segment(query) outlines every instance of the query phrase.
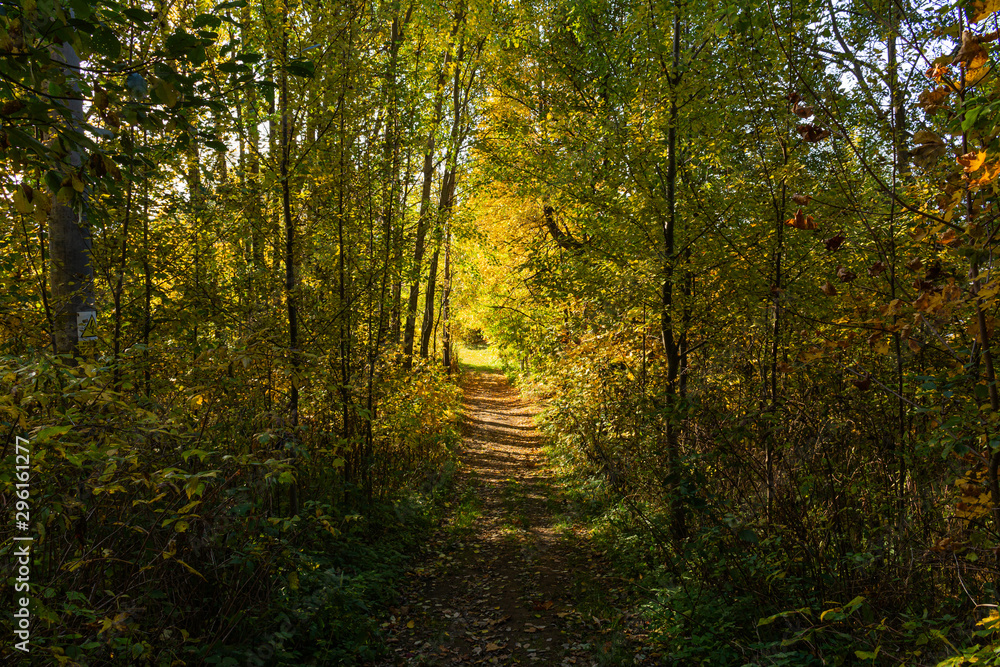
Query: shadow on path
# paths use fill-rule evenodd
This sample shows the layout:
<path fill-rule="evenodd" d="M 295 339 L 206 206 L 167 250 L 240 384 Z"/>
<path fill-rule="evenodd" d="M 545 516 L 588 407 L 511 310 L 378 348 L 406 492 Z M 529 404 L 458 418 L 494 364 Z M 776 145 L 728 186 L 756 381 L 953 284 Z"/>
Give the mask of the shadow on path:
<path fill-rule="evenodd" d="M 501 373 L 471 373 L 464 379 L 465 409 L 461 465 L 456 484 L 457 505 L 448 524 L 432 540 L 429 559 L 411 573 L 411 585 L 385 625 L 391 657 L 379 665 L 451 665 L 480 664 L 597 665 L 598 646 L 609 647 L 613 638 L 607 620 L 580 613 L 574 591 L 581 571 L 605 567 L 571 526 L 558 522 L 561 502 L 541 449 L 542 439 L 533 422 L 539 408 L 525 402 Z"/>

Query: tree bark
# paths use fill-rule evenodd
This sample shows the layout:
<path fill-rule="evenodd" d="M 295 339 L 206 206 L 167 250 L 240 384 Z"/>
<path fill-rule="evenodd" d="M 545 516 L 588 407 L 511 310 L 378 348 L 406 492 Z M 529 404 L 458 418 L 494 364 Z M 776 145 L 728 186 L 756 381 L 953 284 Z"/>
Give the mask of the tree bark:
<path fill-rule="evenodd" d="M 434 171 L 434 157 L 436 133 L 442 119 L 445 81 L 452 58 L 452 48 L 455 36 L 464 18 L 464 7 L 460 6 L 456 13 L 446 54 L 437 80 L 434 110 L 425 148 L 423 171 L 423 181 L 419 216 L 417 226 L 412 265 L 409 274 L 410 287 L 407 303 L 407 313 L 403 336 L 403 362 L 406 369 L 411 369 L 413 351 L 417 308 L 420 289 L 420 277 L 427 233 L 431 222 L 430 200 Z"/>
<path fill-rule="evenodd" d="M 451 232 L 449 223 L 445 240 L 445 256 L 444 279 L 442 294 L 442 343 L 443 365 L 450 376 L 452 365 L 450 307 L 451 283 L 452 278 L 451 267 Z"/>
<path fill-rule="evenodd" d="M 71 204 L 61 200 L 54 194 L 49 219 L 49 242 L 51 301 L 54 313 L 53 347 L 57 354 L 76 354 L 78 343 L 77 314 L 82 311 L 94 310 L 94 289 L 90 231 L 84 218 L 85 202 L 84 193 L 78 193 Z M 79 68 L 80 60 L 72 46 L 67 43 L 62 46 L 58 56 L 67 66 L 67 78 Z M 65 102 L 71 117 L 70 123 L 73 127 L 83 119 L 83 99 L 74 98 Z M 78 171 L 82 163 L 79 151 L 73 150 L 67 157 L 67 167 L 72 172 Z M 78 90 L 74 82 L 73 89 Z"/>
<path fill-rule="evenodd" d="M 682 540 L 687 534 L 685 513 L 682 500 L 678 497 L 680 477 L 679 425 L 676 414 L 677 404 L 677 383 L 680 360 L 678 338 L 674 330 L 673 311 L 674 306 L 673 277 L 675 257 L 677 159 L 677 137 L 678 109 L 676 88 L 679 83 L 680 43 L 680 14 L 675 10 L 673 21 L 672 62 L 670 76 L 670 104 L 667 142 L 668 146 L 668 160 L 666 178 L 667 215 L 663 227 L 663 273 L 661 297 L 661 338 L 667 363 L 666 388 L 666 452 L 669 479 L 668 483 L 674 536 Z"/>

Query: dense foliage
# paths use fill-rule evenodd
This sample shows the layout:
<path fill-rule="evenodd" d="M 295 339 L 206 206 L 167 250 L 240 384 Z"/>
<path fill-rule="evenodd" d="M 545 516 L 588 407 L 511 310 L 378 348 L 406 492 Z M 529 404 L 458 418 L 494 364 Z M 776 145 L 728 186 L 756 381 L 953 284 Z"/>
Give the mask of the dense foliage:
<path fill-rule="evenodd" d="M 0 3 L 0 186 L 3 196 L 0 374 L 4 464 L 0 476 L 5 512 L 19 503 L 14 435 L 25 439 L 31 455 L 30 493 L 32 656 L 40 664 L 350 664 L 381 651 L 374 615 L 434 513 L 457 430 L 458 391 L 438 353 L 449 342 L 403 342 L 404 331 L 429 335 L 450 325 L 438 309 L 450 255 L 450 211 L 461 169 L 456 159 L 469 133 L 468 101 L 490 12 L 463 6 L 282 3 L 24 1 Z M 25 529 L 4 522 L 0 552 L 11 563 Z M 12 646 L 11 613 L 2 622 L 4 660 L 21 657 Z M 77 341 L 76 316 L 94 310 L 98 324 Z M 3 574 L 2 598 L 16 601 L 14 569 Z M 75 273 L 66 265 L 81 258 L 89 270 Z M 431 324 L 413 323 L 426 306 Z"/>
<path fill-rule="evenodd" d="M 475 316 L 513 364 L 532 371 L 551 399 L 547 425 L 567 455 L 602 480 L 611 499 L 622 558 L 659 582 L 650 591 L 661 644 L 673 659 L 708 664 L 964 663 L 997 664 L 995 607 L 1000 595 L 1000 550 L 998 401 L 992 349 L 999 284 L 992 274 L 997 221 L 1000 97 L 991 45 L 998 37 L 996 3 L 782 2 L 761 5 L 568 1 L 519 7 L 515 29 L 499 52 L 477 149 L 484 188 L 470 205 L 494 242 L 475 253 L 489 298 Z"/>
<path fill-rule="evenodd" d="M 1000 7 L 994 0 L 943 2 L 783 0 L 761 4 L 608 0 L 420 3 L 16 0 L 0 3 L 0 256 L 0 418 L 5 435 L 0 490 L 6 510 L 19 507 L 15 436 L 31 448 L 32 647 L 61 664 L 334 664 L 371 659 L 381 648 L 373 616 L 446 486 L 458 409 L 451 334 L 485 338 L 545 388 L 551 436 L 579 472 L 599 479 L 621 564 L 644 578 L 657 645 L 672 660 L 704 664 L 1000 663 L 1000 435 L 1000 401 L 993 354 L 1000 279 L 992 275 L 998 225 L 1000 82 L 995 73 Z M 0 554 L 11 559 L 23 528 L 4 524 Z M 13 599 L 14 575 L 4 574 L 2 596 Z"/>

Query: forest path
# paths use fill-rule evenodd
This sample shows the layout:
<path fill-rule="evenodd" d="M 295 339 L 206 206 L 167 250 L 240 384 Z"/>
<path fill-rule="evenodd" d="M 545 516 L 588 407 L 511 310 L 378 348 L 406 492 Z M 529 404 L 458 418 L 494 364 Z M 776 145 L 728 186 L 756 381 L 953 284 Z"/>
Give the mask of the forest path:
<path fill-rule="evenodd" d="M 448 520 L 429 545 L 428 557 L 410 574 L 410 584 L 386 624 L 390 657 L 383 665 L 437 665 L 494 664 L 579 665 L 632 664 L 634 649 L 620 637 L 620 623 L 600 615 L 621 617 L 613 605 L 625 594 L 604 574 L 609 568 L 573 527 L 541 450 L 541 438 L 533 422 L 539 408 L 524 401 L 501 373 L 476 372 L 466 376 L 463 445 L 455 498 Z"/>

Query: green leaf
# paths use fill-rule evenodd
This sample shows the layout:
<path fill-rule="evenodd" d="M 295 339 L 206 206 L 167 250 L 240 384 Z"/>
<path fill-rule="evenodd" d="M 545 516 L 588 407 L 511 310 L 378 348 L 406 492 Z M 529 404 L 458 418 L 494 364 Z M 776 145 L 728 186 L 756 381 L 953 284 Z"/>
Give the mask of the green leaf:
<path fill-rule="evenodd" d="M 121 45 L 113 31 L 103 25 L 95 28 L 91 36 L 91 43 L 95 51 L 101 55 L 113 60 L 118 58 L 121 53 Z"/>
<path fill-rule="evenodd" d="M 213 28 L 218 28 L 221 24 L 221 19 L 211 14 L 203 14 L 196 15 L 192 28 L 197 29 L 202 28 L 207 26 Z"/>
<path fill-rule="evenodd" d="M 154 20 L 155 17 L 150 13 L 138 7 L 122 9 L 122 14 L 135 23 L 143 26 L 148 23 Z"/>
<path fill-rule="evenodd" d="M 46 427 L 40 430 L 35 436 L 31 438 L 31 443 L 44 443 L 58 436 L 69 432 L 73 427 L 66 425 L 64 426 L 56 426 Z"/>
<path fill-rule="evenodd" d="M 49 150 L 44 145 L 33 137 L 18 129 L 13 127 L 7 127 L 6 131 L 8 139 L 14 145 L 29 149 L 42 156 L 48 155 Z M 61 186 L 62 177 L 60 176 L 58 180 Z M 57 188 L 51 188 L 54 192 Z"/>
<path fill-rule="evenodd" d="M 165 39 L 165 46 L 170 57 L 181 57 L 189 50 L 197 46 L 198 42 L 197 38 L 182 29 L 179 29 Z"/>
<path fill-rule="evenodd" d="M 304 78 L 314 78 L 315 74 L 315 65 L 311 60 L 299 59 L 288 63 L 285 69 L 290 74 Z"/>
<path fill-rule="evenodd" d="M 219 71 L 231 74 L 250 70 L 249 68 L 244 64 L 233 61 L 229 61 L 219 64 L 218 67 Z"/>

